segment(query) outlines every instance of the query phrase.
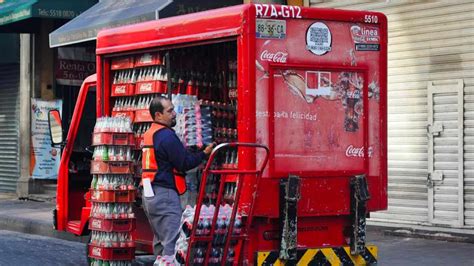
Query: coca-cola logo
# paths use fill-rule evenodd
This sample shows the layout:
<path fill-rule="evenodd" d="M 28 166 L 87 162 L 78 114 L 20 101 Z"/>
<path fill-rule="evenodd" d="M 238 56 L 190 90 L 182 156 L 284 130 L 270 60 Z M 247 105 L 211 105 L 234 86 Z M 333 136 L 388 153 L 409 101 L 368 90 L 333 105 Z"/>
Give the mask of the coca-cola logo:
<path fill-rule="evenodd" d="M 126 91 L 126 86 L 124 85 L 118 85 L 120 86 L 116 86 L 115 91 L 116 94 L 124 94 Z"/>
<path fill-rule="evenodd" d="M 150 92 L 152 91 L 152 87 L 153 83 L 151 82 L 147 82 L 149 83 L 144 83 L 140 84 L 139 91 L 142 92 Z"/>
<path fill-rule="evenodd" d="M 95 247 L 92 249 L 92 254 L 93 256 L 102 257 L 101 253 L 102 249 L 103 248 Z"/>
<path fill-rule="evenodd" d="M 363 158 L 364 156 L 364 147 L 354 147 L 353 145 L 349 145 L 346 149 L 346 157 L 359 157 Z M 369 158 L 372 157 L 373 152 L 373 148 L 369 146 L 368 151 L 368 156 Z"/>
<path fill-rule="evenodd" d="M 101 229 L 102 227 L 102 221 L 100 220 L 94 219 L 92 222 L 92 227 L 97 229 Z"/>
<path fill-rule="evenodd" d="M 266 61 L 278 63 L 286 63 L 287 61 L 288 53 L 277 51 L 279 52 L 274 53 L 267 51 L 269 50 L 265 50 L 261 53 L 260 58 L 262 61 Z"/>

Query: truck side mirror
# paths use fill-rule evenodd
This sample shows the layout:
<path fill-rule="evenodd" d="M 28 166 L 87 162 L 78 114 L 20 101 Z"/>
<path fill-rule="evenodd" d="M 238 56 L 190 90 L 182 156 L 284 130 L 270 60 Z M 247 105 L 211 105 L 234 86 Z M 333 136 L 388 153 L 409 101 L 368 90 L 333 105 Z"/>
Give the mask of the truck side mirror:
<path fill-rule="evenodd" d="M 56 145 L 60 145 L 63 144 L 63 132 L 61 119 L 59 111 L 59 110 L 54 109 L 56 110 L 50 110 L 48 113 L 48 120 L 50 131 L 51 142 L 52 146 Z"/>

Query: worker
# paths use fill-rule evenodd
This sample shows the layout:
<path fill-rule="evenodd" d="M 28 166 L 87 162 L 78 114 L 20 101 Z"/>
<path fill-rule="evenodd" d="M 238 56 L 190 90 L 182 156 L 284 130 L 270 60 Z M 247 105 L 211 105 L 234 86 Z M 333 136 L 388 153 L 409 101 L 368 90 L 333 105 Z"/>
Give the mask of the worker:
<path fill-rule="evenodd" d="M 150 105 L 149 110 L 154 122 L 144 135 L 144 143 L 142 159 L 142 180 L 145 192 L 143 197 L 144 207 L 154 235 L 153 245 L 158 264 L 158 256 L 160 252 L 160 241 L 162 248 L 161 261 L 172 262 L 175 250 L 175 244 L 178 238 L 179 234 L 180 221 L 182 213 L 180 196 L 186 192 L 185 172 L 200 165 L 203 160 L 210 154 L 215 144 L 209 144 L 201 151 L 193 153 L 188 152 L 172 128 L 176 125 L 176 114 L 173 104 L 169 99 L 160 96 L 153 99 Z"/>

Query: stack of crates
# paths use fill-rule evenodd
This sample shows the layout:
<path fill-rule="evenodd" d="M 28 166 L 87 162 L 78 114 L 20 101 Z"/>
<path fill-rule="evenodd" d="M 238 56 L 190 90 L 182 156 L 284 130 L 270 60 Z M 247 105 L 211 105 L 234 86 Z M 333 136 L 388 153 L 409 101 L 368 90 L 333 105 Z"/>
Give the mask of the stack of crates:
<path fill-rule="evenodd" d="M 94 130 L 92 143 L 94 147 L 93 161 L 91 163 L 91 173 L 93 177 L 90 190 L 91 210 L 89 225 L 91 232 L 91 240 L 88 247 L 88 254 L 92 265 L 110 266 L 115 265 L 131 265 L 135 255 L 135 246 L 132 234 L 136 225 L 135 215 L 132 210 L 132 205 L 135 200 L 136 192 L 133 178 L 134 162 L 131 154 L 135 143 L 130 119 L 118 117 L 111 118 L 105 117 L 99 119 Z"/>

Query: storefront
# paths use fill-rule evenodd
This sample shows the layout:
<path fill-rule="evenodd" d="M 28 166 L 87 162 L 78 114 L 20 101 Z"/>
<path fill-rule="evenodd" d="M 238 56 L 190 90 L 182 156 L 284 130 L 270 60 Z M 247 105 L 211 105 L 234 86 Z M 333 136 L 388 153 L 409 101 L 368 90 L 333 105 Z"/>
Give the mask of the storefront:
<path fill-rule="evenodd" d="M 50 99 L 53 91 L 52 81 L 53 77 L 53 54 L 48 46 L 47 34 L 52 30 L 60 26 L 92 5 L 97 0 L 75 1 L 47 0 L 2 0 L 0 4 L 0 48 L 3 52 L 0 61 L 0 112 L 0 163 L 0 191 L 15 192 L 21 197 L 25 197 L 30 194 L 41 192 L 41 182 L 31 179 L 30 155 L 31 135 L 31 98 L 44 99 Z"/>

